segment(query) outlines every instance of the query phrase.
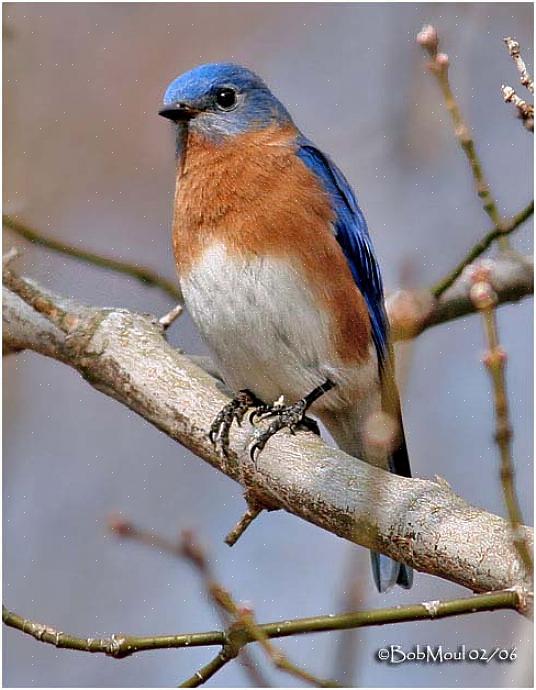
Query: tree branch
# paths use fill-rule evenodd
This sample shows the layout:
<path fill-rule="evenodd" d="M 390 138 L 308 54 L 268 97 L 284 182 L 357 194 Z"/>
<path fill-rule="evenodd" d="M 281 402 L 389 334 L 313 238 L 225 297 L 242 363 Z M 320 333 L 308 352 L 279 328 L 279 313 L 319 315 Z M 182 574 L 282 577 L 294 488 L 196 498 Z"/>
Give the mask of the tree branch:
<path fill-rule="evenodd" d="M 3 225 L 21 237 L 34 244 L 45 247 L 55 252 L 70 256 L 81 261 L 109 270 L 125 274 L 136 279 L 145 285 L 157 287 L 171 297 L 173 301 L 182 303 L 182 295 L 177 282 L 167 279 L 148 268 L 95 253 L 60 241 L 37 230 L 9 215 L 5 214 L 1 217 Z"/>
<path fill-rule="evenodd" d="M 454 134 L 469 163 L 474 181 L 476 191 L 482 203 L 483 208 L 496 228 L 502 228 L 503 222 L 500 212 L 484 173 L 480 159 L 477 153 L 474 141 L 469 128 L 463 117 L 461 110 L 451 87 L 448 73 L 449 65 L 449 58 L 447 54 L 438 52 L 439 46 L 439 39 L 436 29 L 429 25 L 424 27 L 417 36 L 417 43 L 426 51 L 430 58 L 428 69 L 436 78 L 443 97 L 445 106 L 451 118 L 454 128 Z M 508 240 L 505 235 L 499 234 L 499 243 L 502 249 L 509 249 Z"/>
<path fill-rule="evenodd" d="M 512 455 L 512 442 L 513 430 L 510 418 L 505 376 L 506 353 L 500 345 L 495 308 L 497 297 L 492 285 L 487 267 L 483 265 L 473 270 L 471 294 L 472 301 L 482 314 L 488 349 L 485 353 L 483 360 L 490 374 L 493 389 L 496 429 L 495 438 L 500 454 L 500 477 L 505 502 L 513 533 L 513 541 L 527 572 L 531 572 L 533 568 L 531 552 L 519 530 L 522 523 L 522 516 L 516 492 L 514 477 L 514 465 Z"/>
<path fill-rule="evenodd" d="M 532 608 L 532 596 L 521 590 L 513 589 L 483 594 L 447 601 L 433 601 L 416 604 L 371 610 L 280 621 L 256 625 L 268 639 L 273 639 L 305 634 L 309 634 L 424 620 L 432 620 L 487 611 L 511 609 L 525 614 Z M 257 641 L 252 632 L 246 629 L 234 632 L 237 636 L 233 638 L 233 632 L 215 631 L 172 635 L 140 636 L 117 634 L 102 638 L 78 637 L 68 633 L 61 632 L 50 626 L 29 620 L 3 607 L 2 619 L 5 625 L 17 629 L 39 641 L 56 647 L 92 653 L 99 653 L 116 658 L 124 658 L 139 652 L 159 649 L 186 648 L 204 646 L 237 646 Z"/>
<path fill-rule="evenodd" d="M 192 452 L 240 484 L 263 504 L 283 509 L 352 542 L 377 550 L 420 570 L 458 583 L 477 591 L 491 591 L 515 586 L 532 587 L 530 575 L 525 572 L 514 548 L 508 523 L 504 519 L 471 506 L 454 494 L 446 482 L 398 477 L 326 446 L 315 434 L 300 432 L 295 437 L 284 434 L 272 438 L 254 467 L 247 453 L 253 428 L 248 424 L 233 430 L 229 459 L 221 458 L 208 439 L 207 431 L 215 414 L 227 401 L 220 383 L 167 343 L 156 320 L 123 310 L 90 308 L 56 296 L 7 270 L 4 274 L 4 337 L 8 346 L 25 347 L 53 357 L 75 368 L 92 386 L 123 403 Z M 50 326 L 44 333 L 41 305 L 45 304 Z M 529 544 L 533 531 L 523 526 L 522 534 Z"/>
<path fill-rule="evenodd" d="M 476 311 L 470 297 L 470 277 L 463 271 L 448 288 L 442 291 L 440 297 L 436 299 L 430 290 L 399 290 L 387 296 L 386 305 L 391 325 L 391 333 L 393 340 L 402 340 L 414 337 L 429 328 L 467 315 Z M 492 282 L 497 293 L 498 304 L 514 302 L 534 293 L 533 257 L 503 252 L 500 256 L 488 262 Z"/>
<path fill-rule="evenodd" d="M 432 287 L 431 291 L 435 297 L 440 297 L 454 282 L 461 274 L 465 268 L 483 253 L 492 243 L 496 239 L 500 236 L 510 234 L 514 231 L 532 215 L 534 211 L 534 201 L 531 201 L 527 206 L 514 216 L 512 217 L 510 221 L 501 228 L 495 227 L 482 238 L 479 242 L 475 244 L 462 260 L 447 276 Z"/>

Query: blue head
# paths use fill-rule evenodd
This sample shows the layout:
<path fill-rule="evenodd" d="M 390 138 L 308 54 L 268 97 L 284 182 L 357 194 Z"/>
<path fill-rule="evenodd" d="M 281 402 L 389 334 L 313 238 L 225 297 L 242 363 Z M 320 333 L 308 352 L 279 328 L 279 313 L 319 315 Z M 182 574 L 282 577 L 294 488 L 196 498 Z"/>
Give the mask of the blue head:
<path fill-rule="evenodd" d="M 201 65 L 177 77 L 168 87 L 164 95 L 163 106 L 159 114 L 176 122 L 182 130 L 186 127 L 214 140 L 219 140 L 226 137 L 266 128 L 271 125 L 284 125 L 292 122 L 289 113 L 258 76 L 244 67 L 230 63 L 216 63 Z"/>

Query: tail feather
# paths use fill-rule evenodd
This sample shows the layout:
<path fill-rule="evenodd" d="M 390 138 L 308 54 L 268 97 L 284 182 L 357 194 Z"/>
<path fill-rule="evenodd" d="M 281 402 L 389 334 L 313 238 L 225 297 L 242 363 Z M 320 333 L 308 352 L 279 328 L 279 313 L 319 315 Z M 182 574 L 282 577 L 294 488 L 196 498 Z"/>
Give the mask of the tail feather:
<path fill-rule="evenodd" d="M 389 348 L 389 355 L 383 364 L 381 375 L 382 391 L 382 408 L 392 416 L 398 419 L 398 423 L 400 434 L 400 442 L 389 458 L 389 468 L 392 473 L 405 477 L 410 478 L 411 472 L 401 412 L 400 404 L 394 371 L 394 357 L 392 348 Z M 409 590 L 413 583 L 413 569 L 408 566 L 376 552 L 371 552 L 373 577 L 377 588 L 380 593 L 386 592 L 396 584 Z"/>
<path fill-rule="evenodd" d="M 360 458 L 400 476 L 411 477 L 410 464 L 405 440 L 399 400 L 393 373 L 392 365 L 386 362 L 383 367 L 381 381 L 381 393 L 371 393 L 358 409 L 352 407 L 332 413 L 323 413 L 322 419 L 340 448 L 351 455 Z M 362 429 L 366 419 L 379 408 L 383 410 L 399 421 L 399 434 L 397 448 L 388 455 L 382 452 L 379 457 L 374 457 L 363 442 Z M 376 552 L 371 552 L 372 569 L 374 581 L 379 592 L 386 592 L 395 585 L 408 589 L 413 585 L 413 573 L 412 568 Z"/>
<path fill-rule="evenodd" d="M 371 557 L 372 569 L 374 581 L 379 592 L 383 593 L 388 591 L 396 584 L 406 589 L 411 589 L 413 582 L 413 571 L 411 567 L 393 560 L 387 556 L 371 551 Z M 398 475 L 406 477 L 411 477 L 411 472 L 408 454 L 403 429 L 402 423 L 400 423 L 402 438 L 401 443 L 398 448 L 394 451 L 389 460 L 389 467 L 391 472 Z"/>
<path fill-rule="evenodd" d="M 411 588 L 413 581 L 413 572 L 411 568 L 377 552 L 371 551 L 371 562 L 374 581 L 377 588 L 380 593 L 388 592 L 395 584 L 407 589 Z"/>

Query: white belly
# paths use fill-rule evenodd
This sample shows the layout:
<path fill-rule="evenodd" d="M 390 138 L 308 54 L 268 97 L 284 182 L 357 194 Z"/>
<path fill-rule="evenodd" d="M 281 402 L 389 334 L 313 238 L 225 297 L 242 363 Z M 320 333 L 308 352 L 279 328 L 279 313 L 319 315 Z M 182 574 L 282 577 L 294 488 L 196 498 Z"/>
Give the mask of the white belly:
<path fill-rule="evenodd" d="M 273 258 L 239 259 L 228 255 L 223 244 L 214 244 L 206 250 L 201 259 L 180 283 L 187 307 L 208 346 L 211 350 L 226 382 L 234 391 L 247 388 L 266 402 L 273 402 L 283 394 L 287 402 L 295 402 L 330 377 L 336 388 L 317 403 L 317 409 L 326 408 L 336 409 L 357 401 L 377 389 L 377 361 L 373 346 L 367 363 L 356 367 L 339 363 L 331 346 L 329 316 L 317 308 L 301 274 L 289 267 L 287 263 Z"/>

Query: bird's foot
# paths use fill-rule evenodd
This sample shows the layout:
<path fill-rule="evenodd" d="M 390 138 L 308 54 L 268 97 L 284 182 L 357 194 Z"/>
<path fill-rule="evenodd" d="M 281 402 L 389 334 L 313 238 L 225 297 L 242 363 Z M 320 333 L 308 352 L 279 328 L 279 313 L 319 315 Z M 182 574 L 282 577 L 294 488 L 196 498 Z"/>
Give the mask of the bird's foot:
<path fill-rule="evenodd" d="M 228 456 L 229 444 L 229 434 L 234 420 L 240 426 L 245 414 L 250 407 L 266 407 L 250 390 L 244 389 L 239 391 L 235 397 L 227 404 L 223 408 L 216 416 L 212 422 L 209 434 L 209 439 L 214 445 L 219 441 L 222 453 L 226 457 Z"/>
<path fill-rule="evenodd" d="M 310 403 L 307 398 L 304 398 L 291 405 L 284 405 L 282 399 L 280 399 L 272 405 L 262 405 L 258 407 L 251 413 L 249 419 L 252 424 L 257 420 L 264 420 L 274 418 L 267 428 L 263 431 L 258 433 L 254 442 L 251 446 L 249 451 L 251 460 L 255 463 L 258 456 L 265 446 L 269 439 L 282 429 L 287 428 L 293 435 L 297 429 L 302 428 L 311 431 L 320 436 L 320 431 L 318 425 L 315 420 L 305 415 L 306 410 Z"/>

